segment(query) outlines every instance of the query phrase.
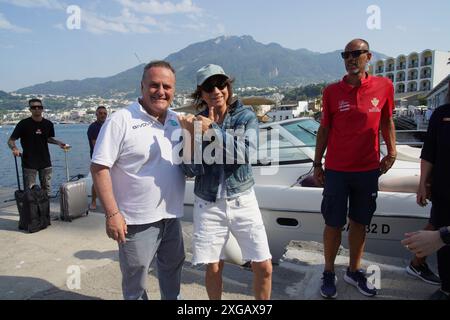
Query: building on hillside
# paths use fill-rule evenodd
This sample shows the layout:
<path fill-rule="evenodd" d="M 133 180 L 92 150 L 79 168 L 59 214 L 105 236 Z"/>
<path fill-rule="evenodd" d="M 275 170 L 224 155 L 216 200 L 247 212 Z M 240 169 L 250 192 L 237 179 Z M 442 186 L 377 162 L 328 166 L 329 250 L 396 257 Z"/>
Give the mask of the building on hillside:
<path fill-rule="evenodd" d="M 414 52 L 407 55 L 402 54 L 395 58 L 391 57 L 386 59 L 375 61 L 373 65 L 373 74 L 377 76 L 382 76 L 391 79 L 394 85 L 396 101 L 402 104 L 406 101 L 410 103 L 417 100 L 417 97 L 424 97 L 440 83 L 450 72 L 450 64 L 448 64 L 450 57 L 450 52 L 431 50 L 427 49 L 420 53 Z"/>
<path fill-rule="evenodd" d="M 297 101 L 299 102 L 295 105 L 282 105 L 271 109 L 267 114 L 267 116 L 271 118 L 274 121 L 278 121 L 285 120 L 298 117 L 303 113 L 308 112 L 308 102 L 306 101 Z"/>

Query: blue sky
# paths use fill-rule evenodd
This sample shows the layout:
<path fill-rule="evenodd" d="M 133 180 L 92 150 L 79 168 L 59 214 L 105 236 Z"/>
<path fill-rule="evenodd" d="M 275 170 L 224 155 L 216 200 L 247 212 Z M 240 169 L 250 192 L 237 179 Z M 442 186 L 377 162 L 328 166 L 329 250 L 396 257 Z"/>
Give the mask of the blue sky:
<path fill-rule="evenodd" d="M 374 50 L 390 55 L 394 55 L 427 49 L 450 50 L 450 0 L 419 1 L 415 0 L 318 0 L 314 1 L 292 0 L 265 1 L 259 0 L 92 0 L 0 0 L 0 90 L 10 91 L 42 82 L 112 75 L 138 65 L 136 55 L 144 62 L 162 58 L 191 44 L 224 35 L 251 35 L 258 41 L 264 43 L 276 42 L 287 48 L 296 49 L 305 48 L 319 52 L 327 52 L 341 49 L 351 38 L 360 37 L 367 39 Z M 76 5 L 81 10 L 80 29 L 69 29 L 66 22 L 76 22 L 67 11 L 68 5 Z M 372 15 L 366 11 L 373 4 L 380 9 L 380 29 L 370 29 L 366 26 Z"/>

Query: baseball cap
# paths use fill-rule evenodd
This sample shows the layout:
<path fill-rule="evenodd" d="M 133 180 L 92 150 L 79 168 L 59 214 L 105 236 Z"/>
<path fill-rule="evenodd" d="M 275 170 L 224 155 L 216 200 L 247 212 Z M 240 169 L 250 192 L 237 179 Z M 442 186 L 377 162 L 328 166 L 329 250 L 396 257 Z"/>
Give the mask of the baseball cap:
<path fill-rule="evenodd" d="M 197 86 L 201 86 L 207 79 L 215 75 L 222 75 L 228 78 L 230 77 L 224 72 L 223 68 L 217 65 L 213 64 L 209 64 L 197 70 Z"/>

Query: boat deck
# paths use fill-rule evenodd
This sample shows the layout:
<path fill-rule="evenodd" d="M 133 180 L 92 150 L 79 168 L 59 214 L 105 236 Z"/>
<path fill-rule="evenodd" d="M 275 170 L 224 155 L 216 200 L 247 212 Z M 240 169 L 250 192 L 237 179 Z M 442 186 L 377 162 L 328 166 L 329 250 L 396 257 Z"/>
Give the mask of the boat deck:
<path fill-rule="evenodd" d="M 104 231 L 104 218 L 100 209 L 70 223 L 53 219 L 51 226 L 37 233 L 29 234 L 18 230 L 18 212 L 14 201 L 5 203 L 4 200 L 13 198 L 14 189 L 0 188 L 0 242 L 2 246 L 0 253 L 0 299 L 13 299 L 54 300 L 67 299 L 94 300 L 103 299 L 107 300 L 122 299 L 121 288 L 121 280 L 116 243 L 107 238 Z M 272 300 L 310 300 L 321 299 L 319 291 L 321 274 L 323 269 L 323 259 L 321 245 L 316 243 L 292 242 L 279 265 L 274 266 Z M 341 250 L 336 262 L 338 281 L 338 299 L 345 300 L 373 299 L 378 300 L 383 299 L 419 300 L 426 299 L 438 288 L 407 275 L 404 268 L 407 262 L 403 259 L 366 254 L 363 266 L 377 265 L 380 269 L 381 289 L 379 295 L 374 298 L 366 298 L 342 279 L 348 259 L 347 250 Z M 185 239 L 186 257 L 182 277 L 182 297 L 186 300 L 208 299 L 204 285 L 204 266 L 191 266 L 191 254 L 192 223 L 183 220 L 183 234 Z M 253 275 L 248 269 L 228 263 L 224 271 L 224 289 L 223 298 L 227 300 L 253 300 L 251 281 Z M 157 280 L 153 271 L 148 275 L 150 299 L 157 301 L 160 297 Z M 51 214 L 56 219 L 59 214 L 59 204 L 54 200 L 51 204 Z M 80 274 L 78 283 L 75 274 Z"/>

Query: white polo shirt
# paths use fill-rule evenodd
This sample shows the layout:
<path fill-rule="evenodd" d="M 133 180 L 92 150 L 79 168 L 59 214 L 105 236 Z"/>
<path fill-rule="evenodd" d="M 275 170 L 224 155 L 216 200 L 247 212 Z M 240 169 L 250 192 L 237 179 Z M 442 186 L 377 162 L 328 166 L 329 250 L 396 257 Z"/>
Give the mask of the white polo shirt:
<path fill-rule="evenodd" d="M 128 107 L 114 113 L 103 125 L 96 142 L 92 158 L 92 163 L 109 167 L 112 181 L 114 195 L 120 210 L 128 224 L 146 224 L 169 218 L 177 218 L 183 216 L 183 207 L 185 184 L 185 179 L 183 171 L 177 163 L 174 146 L 179 145 L 181 132 L 176 112 L 168 110 L 164 125 L 148 114 L 138 101 Z"/>

